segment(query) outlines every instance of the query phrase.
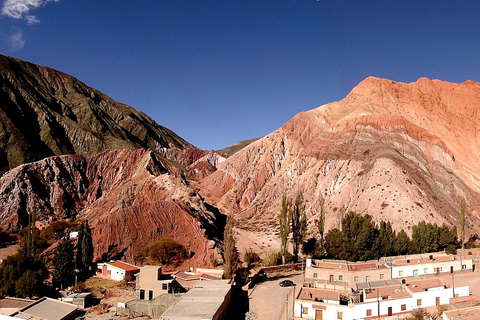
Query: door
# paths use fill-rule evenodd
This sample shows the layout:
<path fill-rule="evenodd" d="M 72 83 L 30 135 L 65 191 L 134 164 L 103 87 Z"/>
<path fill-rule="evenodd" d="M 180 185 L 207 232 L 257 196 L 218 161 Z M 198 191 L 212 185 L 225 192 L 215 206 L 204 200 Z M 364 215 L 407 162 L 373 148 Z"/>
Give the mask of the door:
<path fill-rule="evenodd" d="M 315 320 L 323 320 L 323 311 L 321 310 L 316 310 L 315 313 Z"/>
<path fill-rule="evenodd" d="M 330 278 L 330 282 L 334 282 L 334 275 L 330 275 L 329 280 Z"/>
<path fill-rule="evenodd" d="M 413 275 L 416 279 L 418 277 L 419 273 L 419 271 L 418 270 L 414 270 L 413 273 Z"/>
<path fill-rule="evenodd" d="M 392 307 L 388 307 L 388 316 L 392 316 Z"/>
<path fill-rule="evenodd" d="M 454 267 L 452 266 L 450 266 L 450 272 L 452 275 L 454 271 Z"/>
<path fill-rule="evenodd" d="M 440 298 L 438 297 L 436 297 L 436 306 L 440 306 Z"/>

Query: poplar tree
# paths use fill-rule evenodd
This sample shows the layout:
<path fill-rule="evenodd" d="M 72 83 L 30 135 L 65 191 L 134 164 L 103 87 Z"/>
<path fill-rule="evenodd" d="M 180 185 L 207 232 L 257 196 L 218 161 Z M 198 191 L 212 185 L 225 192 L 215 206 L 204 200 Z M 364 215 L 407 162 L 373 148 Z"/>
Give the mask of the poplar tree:
<path fill-rule="evenodd" d="M 461 227 L 460 238 L 460 240 L 462 244 L 462 250 L 465 249 L 465 225 L 466 221 L 465 204 L 465 200 L 464 197 L 461 201 L 460 223 Z"/>
<path fill-rule="evenodd" d="M 88 272 L 89 269 L 93 261 L 93 256 L 94 250 L 91 230 L 87 220 L 80 225 L 80 227 L 78 235 L 76 259 L 75 258 L 76 264 L 76 268 L 82 272 Z"/>
<path fill-rule="evenodd" d="M 288 237 L 291 232 L 291 216 L 290 212 L 291 206 L 291 200 L 287 198 L 285 193 L 282 198 L 282 203 L 281 212 L 279 216 L 279 234 L 281 241 L 281 247 L 280 251 L 282 258 L 282 263 L 285 264 L 285 259 L 287 252 Z"/>
<path fill-rule="evenodd" d="M 294 258 L 296 262 L 298 258 L 299 249 L 300 245 L 305 241 L 307 232 L 307 220 L 305 212 L 305 206 L 303 202 L 303 195 L 299 192 L 291 208 L 291 222 L 292 238 Z"/>
<path fill-rule="evenodd" d="M 236 238 L 234 232 L 235 221 L 232 214 L 228 214 L 224 232 L 223 256 L 224 260 L 223 269 L 224 267 L 224 278 L 228 279 L 232 279 L 234 277 L 237 267 L 238 256 L 238 252 L 236 246 Z"/>
<path fill-rule="evenodd" d="M 316 221 L 317 227 L 319 232 L 321 245 L 323 246 L 324 245 L 324 241 L 325 223 L 325 213 L 324 204 L 322 201 L 320 204 L 320 213 L 319 217 Z"/>
<path fill-rule="evenodd" d="M 74 249 L 69 240 L 68 237 L 64 237 L 61 241 L 57 249 L 57 251 L 53 259 L 54 270 L 53 275 L 53 282 L 58 285 L 63 289 L 63 285 L 69 285 L 73 283 L 74 278 L 73 278 L 75 266 L 74 263 Z"/>

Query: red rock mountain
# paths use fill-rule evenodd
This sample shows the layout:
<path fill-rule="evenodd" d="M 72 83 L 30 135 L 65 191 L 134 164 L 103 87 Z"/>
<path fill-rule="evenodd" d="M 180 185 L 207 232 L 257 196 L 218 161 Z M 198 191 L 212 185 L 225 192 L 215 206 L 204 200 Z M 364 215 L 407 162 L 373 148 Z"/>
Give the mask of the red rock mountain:
<path fill-rule="evenodd" d="M 371 214 L 375 220 L 390 220 L 397 229 L 403 228 L 408 232 L 410 227 L 422 220 L 459 225 L 460 200 L 465 197 L 468 208 L 467 225 L 472 234 L 479 225 L 480 179 L 480 84 L 470 81 L 458 84 L 423 78 L 410 84 L 369 77 L 353 89 L 345 99 L 297 115 L 278 130 L 249 145 L 220 164 L 217 171 L 200 181 L 197 187 L 206 199 L 223 210 L 233 207 L 241 225 L 246 229 L 270 233 L 275 238 L 282 195 L 285 191 L 293 198 L 297 192 L 302 192 L 306 201 L 306 210 L 312 232 L 314 231 L 313 222 L 319 211 L 319 202 L 324 201 L 327 214 L 326 228 L 338 227 L 343 215 L 349 211 Z"/>
<path fill-rule="evenodd" d="M 217 234 L 222 234 L 224 219 L 211 208 L 207 208 L 202 199 L 193 189 L 186 185 L 179 170 L 164 164 L 152 151 L 139 149 L 135 150 L 106 151 L 89 157 L 70 155 L 52 157 L 33 163 L 18 166 L 0 177 L 0 222 L 14 230 L 21 221 L 28 219 L 25 208 L 36 208 L 37 219 L 49 221 L 74 217 L 88 220 L 92 228 L 95 252 L 95 259 L 104 259 L 116 256 L 132 261 L 135 251 L 145 245 L 165 237 L 171 237 L 183 244 L 194 254 L 191 265 L 202 266 L 208 265 L 210 255 L 218 239 Z"/>
<path fill-rule="evenodd" d="M 56 70 L 0 55 L 0 175 L 0 225 L 14 231 L 27 223 L 27 210 L 35 208 L 38 219 L 49 221 L 74 217 L 89 220 L 93 230 L 96 259 L 118 256 L 131 261 L 135 250 L 146 244 L 164 237 L 175 238 L 195 254 L 191 263 L 202 267 L 209 263 L 210 252 L 221 236 L 224 221 L 216 209 L 205 204 L 196 191 L 188 186 L 186 177 L 204 177 L 215 170 L 214 165 L 223 158 L 214 153 L 199 150 L 168 129 L 159 125 L 146 115 L 132 107 L 119 103 L 72 77 Z"/>

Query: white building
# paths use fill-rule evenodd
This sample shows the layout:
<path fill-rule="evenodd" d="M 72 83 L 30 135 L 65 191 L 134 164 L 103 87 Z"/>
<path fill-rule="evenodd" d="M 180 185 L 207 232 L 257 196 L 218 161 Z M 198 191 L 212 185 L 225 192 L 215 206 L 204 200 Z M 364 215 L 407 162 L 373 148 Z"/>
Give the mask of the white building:
<path fill-rule="evenodd" d="M 383 258 L 385 265 L 389 267 L 391 271 L 391 278 L 417 277 L 425 275 L 438 275 L 442 273 L 451 273 L 463 271 L 473 271 L 473 259 L 459 259 L 454 255 L 449 255 L 442 253 L 435 253 L 433 254 L 423 254 L 403 256 L 395 257 Z"/>
<path fill-rule="evenodd" d="M 133 275 L 139 272 L 140 268 L 134 265 L 130 264 L 120 261 L 113 261 L 105 263 L 97 263 L 97 276 L 113 280 L 120 281 L 124 280 L 129 281 L 134 280 Z"/>
<path fill-rule="evenodd" d="M 294 314 L 298 317 L 317 320 L 324 319 L 366 319 L 370 317 L 385 316 L 393 316 L 412 311 L 418 308 L 432 307 L 449 303 L 451 298 L 469 296 L 469 286 L 451 288 L 443 281 L 439 279 L 427 279 L 425 280 L 414 280 L 403 283 L 396 280 L 385 281 L 383 285 L 379 283 L 361 284 L 355 293 L 341 292 L 333 290 L 325 290 L 313 288 L 302 288 L 299 293 L 295 302 Z"/>

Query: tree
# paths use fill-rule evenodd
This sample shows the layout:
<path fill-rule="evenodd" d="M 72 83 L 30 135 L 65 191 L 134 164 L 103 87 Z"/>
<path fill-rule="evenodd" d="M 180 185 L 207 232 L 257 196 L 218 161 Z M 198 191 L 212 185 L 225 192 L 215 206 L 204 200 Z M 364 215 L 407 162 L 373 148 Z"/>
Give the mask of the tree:
<path fill-rule="evenodd" d="M 94 250 L 91 230 L 87 220 L 80 225 L 78 236 L 77 246 L 76 261 L 77 270 L 78 269 L 83 273 L 88 272 L 89 269 L 93 261 L 93 256 Z"/>
<path fill-rule="evenodd" d="M 223 254 L 224 264 L 223 262 L 224 274 L 224 278 L 228 279 L 232 279 L 235 275 L 237 267 L 238 261 L 238 252 L 236 246 L 236 239 L 234 231 L 235 221 L 232 214 L 227 216 L 227 219 L 224 232 Z"/>
<path fill-rule="evenodd" d="M 163 238 L 163 239 L 147 245 L 141 248 L 135 259 L 142 262 L 147 261 L 154 263 L 159 263 L 173 265 L 180 265 L 184 260 L 188 258 L 188 252 L 186 248 L 175 240 L 170 238 Z"/>
<path fill-rule="evenodd" d="M 396 236 L 394 240 L 394 253 L 397 255 L 403 255 L 407 254 L 409 246 L 410 239 L 404 230 L 405 229 L 401 229 L 401 230 Z"/>
<path fill-rule="evenodd" d="M 427 223 L 424 221 L 420 221 L 417 225 L 412 227 L 412 238 L 410 244 L 409 253 L 413 254 L 418 253 L 433 252 L 438 251 L 439 235 L 439 227 L 435 224 Z"/>
<path fill-rule="evenodd" d="M 326 234 L 325 239 L 325 245 L 327 253 L 328 256 L 334 259 L 340 259 L 341 255 L 342 247 L 341 249 L 341 244 L 343 236 L 341 231 L 337 228 L 333 228 Z"/>
<path fill-rule="evenodd" d="M 305 212 L 305 207 L 303 201 L 303 195 L 299 192 L 292 206 L 291 211 L 291 223 L 292 237 L 294 260 L 297 261 L 298 259 L 299 247 L 305 240 L 307 232 L 307 220 Z"/>
<path fill-rule="evenodd" d="M 359 215 L 353 212 L 349 212 L 342 220 L 341 258 L 350 261 L 366 261 L 375 258 L 375 255 L 373 249 L 378 234 L 378 230 L 369 215 Z"/>
<path fill-rule="evenodd" d="M 282 198 L 282 203 L 281 212 L 279 216 L 279 234 L 281 241 L 281 245 L 280 252 L 282 256 L 282 263 L 285 263 L 285 259 L 287 252 L 288 237 L 291 232 L 291 216 L 290 212 L 291 208 L 291 200 L 287 198 L 285 192 Z"/>
<path fill-rule="evenodd" d="M 394 248 L 394 240 L 396 237 L 395 233 L 392 228 L 390 222 L 386 222 L 382 220 L 380 223 L 380 226 L 377 239 L 376 239 L 374 248 L 374 254 L 375 258 L 385 257 L 393 255 L 395 251 Z"/>
<path fill-rule="evenodd" d="M 34 227 L 35 221 L 35 209 L 32 209 L 28 217 L 28 225 L 20 232 L 21 236 L 20 243 L 20 249 L 15 255 L 9 256 L 0 264 L 0 289 L 2 295 L 25 297 L 43 296 L 45 287 L 43 283 L 46 278 L 48 273 L 39 255 L 39 251 L 41 248 L 41 242 L 38 230 Z"/>
<path fill-rule="evenodd" d="M 464 197 L 461 201 L 460 223 L 461 227 L 460 234 L 460 240 L 462 244 L 462 249 L 465 249 L 465 227 L 466 221 L 465 204 L 465 200 Z"/>
<path fill-rule="evenodd" d="M 74 248 L 67 237 L 62 239 L 57 249 L 57 251 L 53 259 L 54 272 L 53 273 L 53 283 L 63 289 L 64 284 L 67 286 L 73 284 L 74 280 L 74 271 L 75 267 L 74 260 Z"/>
<path fill-rule="evenodd" d="M 316 224 L 319 232 L 320 238 L 320 243 L 323 247 L 324 240 L 325 222 L 325 213 L 324 204 L 322 201 L 320 204 L 320 213 L 319 217 L 316 221 Z"/>
<path fill-rule="evenodd" d="M 451 245 L 456 246 L 457 246 L 458 242 L 457 234 L 457 230 L 455 226 L 451 227 L 447 226 L 444 222 L 441 227 L 439 229 L 439 240 L 438 245 L 440 250 L 442 250 L 446 248 Z"/>

